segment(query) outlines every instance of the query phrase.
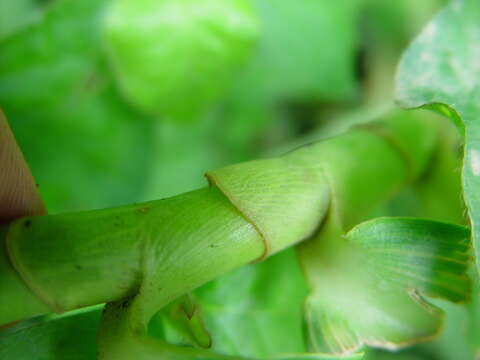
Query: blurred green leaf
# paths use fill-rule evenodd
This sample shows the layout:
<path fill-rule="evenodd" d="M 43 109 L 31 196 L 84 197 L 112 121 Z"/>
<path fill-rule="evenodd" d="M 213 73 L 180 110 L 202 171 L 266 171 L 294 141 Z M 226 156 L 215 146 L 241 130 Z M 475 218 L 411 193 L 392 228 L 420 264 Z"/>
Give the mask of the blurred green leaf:
<path fill-rule="evenodd" d="M 260 155 L 245 151 L 245 144 L 250 144 L 264 151 L 290 140 L 297 135 L 296 128 L 302 124 L 301 119 L 289 113 L 292 104 L 309 104 L 313 110 L 320 108 L 321 102 L 352 102 L 357 96 L 358 81 L 356 71 L 358 45 L 357 32 L 357 20 L 360 1 L 343 0 L 332 3 L 327 1 L 305 0 L 293 1 L 271 0 L 250 0 L 260 21 L 260 38 L 258 46 L 246 67 L 234 82 L 224 105 L 224 115 L 227 122 L 232 125 L 226 135 L 232 147 L 239 149 L 250 158 Z M 232 136 L 233 131 L 240 135 L 243 129 L 249 129 L 251 135 Z M 245 142 L 237 142 L 242 137 Z"/>
<path fill-rule="evenodd" d="M 98 307 L 72 312 L 64 316 L 51 316 L 41 319 L 22 322 L 9 329 L 0 332 L 0 359 L 29 360 L 96 360 L 96 330 L 100 321 L 101 311 Z"/>
<path fill-rule="evenodd" d="M 37 0 L 0 0 L 0 41 L 4 38 L 12 34 L 33 21 L 39 17 L 40 15 L 41 8 Z"/>
<path fill-rule="evenodd" d="M 282 0 L 251 0 L 261 22 L 261 36 L 258 49 L 234 88 L 233 93 L 237 100 L 255 104 L 273 100 L 284 99 L 305 101 L 318 100 L 340 100 L 351 99 L 357 90 L 354 69 L 356 46 L 356 19 L 359 2 L 355 0 L 340 0 L 335 2 L 311 0 L 286 1 Z"/>
<path fill-rule="evenodd" d="M 43 111 L 75 105 L 75 100 L 87 90 L 98 84 L 92 75 L 99 61 L 99 55 L 100 47 L 98 29 L 102 6 L 101 2 L 90 0 L 81 1 L 69 0 L 64 0 L 56 3 L 46 12 L 40 21 L 0 43 L 0 101 L 7 110 L 13 107 L 25 110 L 32 107 L 37 107 L 36 111 Z"/>
<path fill-rule="evenodd" d="M 363 82 L 364 87 L 363 96 L 369 103 L 377 103 L 390 102 L 393 96 L 394 88 L 394 76 L 399 57 L 405 48 L 437 10 L 445 4 L 447 0 L 424 0 L 420 1 L 414 0 L 391 1 L 377 0 L 364 0 L 361 17 L 362 47 L 361 67 L 364 78 Z"/>
<path fill-rule="evenodd" d="M 448 0 L 424 0 L 420 2 L 415 0 L 394 1 L 372 0 L 364 0 L 365 5 L 365 22 L 363 26 L 367 27 L 371 30 L 368 35 L 371 42 L 365 45 L 376 47 L 381 46 L 395 47 L 401 51 L 409 40 L 419 32 L 421 28 L 431 17 L 435 11 L 446 4 Z"/>
<path fill-rule="evenodd" d="M 246 0 L 190 0 L 186 1 L 166 0 L 116 0 L 108 10 L 105 26 L 105 42 L 108 56 L 115 71 L 116 78 L 123 92 L 133 104 L 150 113 L 161 115 L 178 120 L 195 118 L 222 97 L 233 76 L 248 56 L 257 36 L 257 21 Z"/>
<path fill-rule="evenodd" d="M 215 114 L 199 118 L 195 122 L 186 124 L 169 121 L 157 121 L 154 125 L 152 132 L 155 142 L 153 150 L 155 156 L 150 158 L 150 165 L 145 193 L 146 199 L 157 199 L 171 196 L 196 189 L 206 184 L 206 179 L 200 175 L 210 169 L 222 166 L 236 160 L 235 155 L 227 151 L 225 144 L 221 142 L 223 129 L 223 119 Z"/>

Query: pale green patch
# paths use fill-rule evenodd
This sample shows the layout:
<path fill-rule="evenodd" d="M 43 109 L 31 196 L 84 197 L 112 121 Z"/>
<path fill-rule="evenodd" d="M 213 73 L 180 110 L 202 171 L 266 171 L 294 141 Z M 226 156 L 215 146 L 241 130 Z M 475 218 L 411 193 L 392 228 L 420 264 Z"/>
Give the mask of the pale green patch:
<path fill-rule="evenodd" d="M 187 1 L 165 0 L 119 0 L 114 2 L 107 11 L 104 27 L 104 41 L 108 57 L 114 69 L 117 81 L 126 97 L 135 105 L 147 112 L 171 118 L 175 120 L 192 120 L 221 98 L 235 75 L 248 57 L 256 40 L 258 31 L 256 18 L 247 0 L 191 0 Z"/>

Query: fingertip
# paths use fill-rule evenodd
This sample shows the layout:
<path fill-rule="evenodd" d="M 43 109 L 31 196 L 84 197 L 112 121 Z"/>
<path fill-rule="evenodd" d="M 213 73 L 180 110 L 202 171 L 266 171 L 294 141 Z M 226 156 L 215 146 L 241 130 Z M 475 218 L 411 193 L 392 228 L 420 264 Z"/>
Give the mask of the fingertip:
<path fill-rule="evenodd" d="M 46 213 L 46 209 L 38 191 L 37 186 L 21 151 L 9 126 L 6 117 L 0 107 L 0 224 L 7 223 L 17 218 L 32 215 L 41 215 Z"/>

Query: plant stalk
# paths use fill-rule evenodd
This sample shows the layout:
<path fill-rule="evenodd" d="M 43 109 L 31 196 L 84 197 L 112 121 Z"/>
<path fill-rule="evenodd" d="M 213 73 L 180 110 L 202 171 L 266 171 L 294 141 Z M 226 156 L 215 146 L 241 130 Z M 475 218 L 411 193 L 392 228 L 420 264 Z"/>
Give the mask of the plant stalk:
<path fill-rule="evenodd" d="M 343 228 L 347 230 L 364 218 L 366 213 L 417 177 L 426 168 L 433 151 L 439 127 L 438 122 L 406 117 L 394 117 L 385 121 L 354 129 L 343 135 L 303 147 L 278 158 L 259 160 L 230 166 L 207 173 L 211 186 L 163 200 L 87 212 L 24 218 L 10 225 L 7 236 L 8 255 L 14 267 L 31 290 L 51 311 L 60 312 L 91 305 L 116 301 L 146 293 L 157 294 L 144 303 L 145 321 L 161 306 L 236 267 L 263 258 L 313 236 L 332 206 L 341 215 Z M 28 317 L 45 311 L 45 307 L 25 306 L 25 311 L 12 314 L 0 313 L 0 324 Z M 30 298 L 30 293 L 10 287 L 2 308 L 6 309 L 20 298 Z"/>

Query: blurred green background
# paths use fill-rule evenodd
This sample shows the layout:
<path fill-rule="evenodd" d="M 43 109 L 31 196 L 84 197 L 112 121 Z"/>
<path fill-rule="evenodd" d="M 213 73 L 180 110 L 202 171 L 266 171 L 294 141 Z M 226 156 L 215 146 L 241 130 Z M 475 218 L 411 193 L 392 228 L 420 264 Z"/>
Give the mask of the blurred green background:
<path fill-rule="evenodd" d="M 0 0 L 0 105 L 4 110 L 51 213 L 99 208 L 161 198 L 198 188 L 207 183 L 201 175 L 207 170 L 228 164 L 280 153 L 305 143 L 337 134 L 357 123 L 367 122 L 386 115 L 391 110 L 395 67 L 403 50 L 446 0 L 289 0 L 224 0 L 220 6 L 217 0 Z M 370 350 L 367 359 L 450 360 L 472 359 L 478 340 L 474 337 L 476 325 L 468 321 L 478 310 L 474 305 L 466 307 L 442 304 L 448 311 L 446 331 L 438 341 L 394 354 Z M 384 209 L 386 213 L 411 214 L 412 204 L 429 197 L 428 188 L 415 193 L 408 190 Z M 437 204 L 430 204 L 430 210 L 437 211 Z"/>
<path fill-rule="evenodd" d="M 97 208 L 165 197 L 196 188 L 206 183 L 201 175 L 204 171 L 227 164 L 259 157 L 304 136 L 322 135 L 321 129 L 328 126 L 332 134 L 357 118 L 356 113 L 374 113 L 390 101 L 394 69 L 401 52 L 422 26 L 444 2 L 439 0 L 405 1 L 359 0 L 259 0 L 225 1 L 223 8 L 212 11 L 218 1 L 94 0 L 0 0 L 0 102 L 31 167 L 51 213 Z M 185 25 L 167 18 L 182 14 Z M 155 21 L 161 25 L 142 26 Z"/>

